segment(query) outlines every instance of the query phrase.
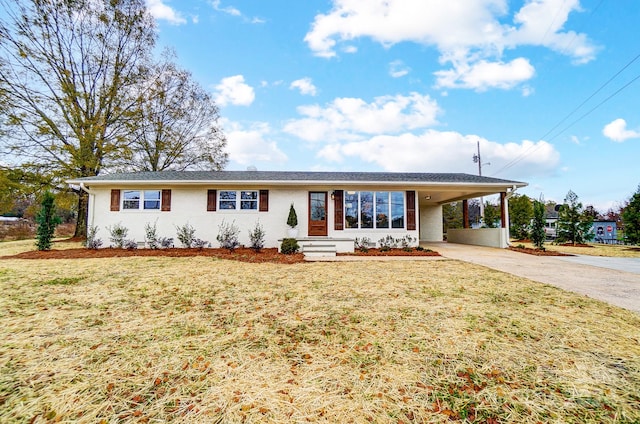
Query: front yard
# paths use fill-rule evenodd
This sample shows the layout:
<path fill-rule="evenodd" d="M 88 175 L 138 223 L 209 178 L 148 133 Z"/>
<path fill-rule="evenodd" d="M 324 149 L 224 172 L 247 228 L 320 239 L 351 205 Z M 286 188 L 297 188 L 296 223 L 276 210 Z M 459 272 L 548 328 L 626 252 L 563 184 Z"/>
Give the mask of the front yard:
<path fill-rule="evenodd" d="M 555 422 L 631 423 L 640 421 L 640 316 L 569 292 L 454 260 L 350 263 L 250 264 L 204 257 L 182 258 L 136 257 L 122 258 L 59 260 L 0 260 L 0 422 L 259 422 L 445 422 L 522 423 Z M 21 248 L 1 243 L 0 255 L 19 252 Z"/>

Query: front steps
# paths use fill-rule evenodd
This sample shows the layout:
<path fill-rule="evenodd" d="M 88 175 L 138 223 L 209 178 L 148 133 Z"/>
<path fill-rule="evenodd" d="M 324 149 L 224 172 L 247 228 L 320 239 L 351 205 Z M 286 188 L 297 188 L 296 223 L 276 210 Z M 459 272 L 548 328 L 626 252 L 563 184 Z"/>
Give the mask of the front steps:
<path fill-rule="evenodd" d="M 300 237 L 296 239 L 300 247 L 300 251 L 307 257 L 319 258 L 326 257 L 335 257 L 337 253 L 352 253 L 354 250 L 354 242 L 352 238 L 311 237 Z M 278 245 L 279 251 L 282 240 L 278 240 Z"/>
<path fill-rule="evenodd" d="M 301 245 L 301 250 L 305 257 L 335 257 L 337 252 L 336 245 L 332 244 L 309 243 Z"/>

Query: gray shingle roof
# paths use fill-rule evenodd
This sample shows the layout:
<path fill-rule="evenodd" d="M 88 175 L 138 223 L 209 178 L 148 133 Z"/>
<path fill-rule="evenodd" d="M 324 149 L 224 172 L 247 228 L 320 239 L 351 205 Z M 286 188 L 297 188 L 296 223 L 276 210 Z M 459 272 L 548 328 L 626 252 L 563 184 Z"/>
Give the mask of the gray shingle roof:
<path fill-rule="evenodd" d="M 112 181 L 124 182 L 155 181 L 197 181 L 208 182 L 241 181 L 282 182 L 287 181 L 310 182 L 383 182 L 433 183 L 501 184 L 522 186 L 527 184 L 521 182 L 460 173 L 418 173 L 384 172 L 306 172 L 284 171 L 163 171 L 161 172 L 140 172 L 107 174 L 70 180 L 70 182 L 81 182 L 88 183 L 101 181 L 105 182 Z"/>

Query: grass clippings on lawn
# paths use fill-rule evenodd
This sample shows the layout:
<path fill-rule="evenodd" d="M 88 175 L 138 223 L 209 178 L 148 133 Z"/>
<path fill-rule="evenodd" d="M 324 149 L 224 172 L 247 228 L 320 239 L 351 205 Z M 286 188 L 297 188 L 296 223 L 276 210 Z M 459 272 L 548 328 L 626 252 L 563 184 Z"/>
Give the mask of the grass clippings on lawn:
<path fill-rule="evenodd" d="M 0 422 L 84 422 L 88 423 L 179 422 L 318 422 L 391 423 L 426 422 L 527 423 L 548 422 L 633 423 L 640 419 L 640 317 L 628 311 L 551 287 L 481 267 L 451 260 L 401 262 L 270 264 L 248 264 L 202 257 L 183 258 L 135 257 L 127 258 L 64 260 L 0 260 Z"/>

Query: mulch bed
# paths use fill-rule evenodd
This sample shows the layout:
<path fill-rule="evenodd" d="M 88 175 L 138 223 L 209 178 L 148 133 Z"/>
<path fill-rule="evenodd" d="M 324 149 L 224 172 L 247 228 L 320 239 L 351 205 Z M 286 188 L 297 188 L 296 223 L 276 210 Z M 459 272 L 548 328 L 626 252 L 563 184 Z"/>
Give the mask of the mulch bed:
<path fill-rule="evenodd" d="M 47 251 L 29 251 L 14 255 L 0 257 L 0 259 L 72 259 L 130 257 L 187 257 L 200 256 L 254 263 L 269 263 L 290 264 L 304 262 L 304 255 L 300 253 L 287 255 L 279 253 L 276 248 L 267 248 L 257 252 L 249 248 L 238 248 L 233 251 L 217 248 L 192 249 L 182 248 L 154 249 L 131 249 L 107 248 L 97 249 L 76 248 L 59 250 L 55 249 Z M 375 256 L 441 256 L 437 252 L 425 250 L 421 251 L 416 250 L 406 251 L 402 249 L 394 249 L 387 251 L 381 251 L 377 249 L 371 249 L 367 252 L 359 252 L 338 255 Z"/>
<path fill-rule="evenodd" d="M 232 252 L 226 249 L 213 248 L 195 249 L 180 248 L 158 249 L 132 249 L 132 250 L 112 248 L 94 249 L 77 248 L 71 249 L 40 251 L 30 251 L 10 256 L 4 256 L 0 259 L 69 259 L 92 258 L 133 257 L 186 257 L 201 256 L 255 263 L 273 263 L 290 264 L 304 262 L 304 257 L 302 253 L 287 255 L 279 253 L 275 248 L 262 249 L 260 253 L 248 248 L 238 248 Z"/>
<path fill-rule="evenodd" d="M 383 251 L 379 249 L 372 248 L 365 252 L 361 251 L 356 251 L 352 253 L 338 253 L 338 255 L 353 256 L 442 256 L 437 252 L 429 250 L 419 250 L 413 249 L 409 251 L 405 251 L 404 249 L 394 249 Z"/>
<path fill-rule="evenodd" d="M 524 247 L 520 247 L 510 246 L 509 249 L 517 252 L 524 253 L 537 256 L 576 256 L 574 255 L 568 254 L 555 251 L 547 250 L 543 250 L 532 248 Z"/>
<path fill-rule="evenodd" d="M 590 248 L 594 248 L 594 246 L 586 244 L 582 244 L 578 243 L 575 244 L 571 243 L 562 243 L 564 244 L 559 244 L 560 246 L 571 247 L 581 247 Z"/>

